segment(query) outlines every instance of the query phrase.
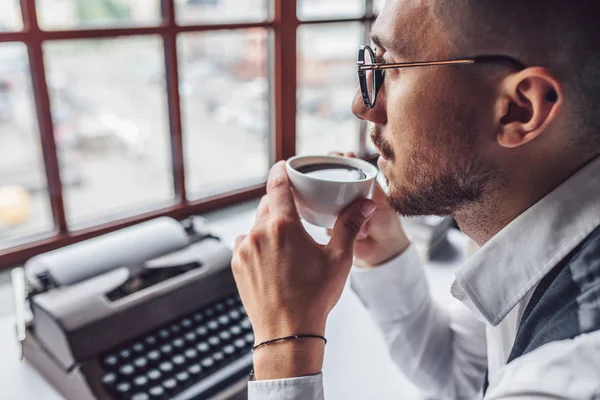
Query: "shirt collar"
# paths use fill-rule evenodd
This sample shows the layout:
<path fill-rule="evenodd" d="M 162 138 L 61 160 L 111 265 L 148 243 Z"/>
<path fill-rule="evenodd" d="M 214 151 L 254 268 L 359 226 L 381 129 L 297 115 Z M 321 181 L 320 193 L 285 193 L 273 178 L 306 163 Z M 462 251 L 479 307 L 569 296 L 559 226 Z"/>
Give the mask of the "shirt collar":
<path fill-rule="evenodd" d="M 545 197 L 518 217 L 497 234 L 471 257 L 465 264 L 458 269 L 452 291 L 456 298 L 466 303 L 466 296 L 473 305 L 490 324 L 496 327 L 507 315 L 541 279 L 596 228 L 600 225 L 600 156 L 584 167 Z"/>

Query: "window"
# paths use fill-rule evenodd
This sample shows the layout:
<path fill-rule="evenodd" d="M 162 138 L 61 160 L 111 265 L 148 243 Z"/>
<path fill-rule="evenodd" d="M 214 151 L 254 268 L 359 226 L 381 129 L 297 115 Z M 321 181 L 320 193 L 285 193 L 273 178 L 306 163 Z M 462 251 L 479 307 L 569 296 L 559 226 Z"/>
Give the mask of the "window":
<path fill-rule="evenodd" d="M 341 152 L 353 151 L 358 152 L 360 147 L 359 120 L 351 113 L 351 104 L 356 91 L 357 74 L 356 69 L 356 53 L 362 41 L 363 29 L 361 24 L 354 22 L 346 23 L 306 25 L 300 27 L 298 33 L 298 75 L 297 90 L 298 94 L 297 135 L 297 153 L 302 154 L 321 154 L 334 149 Z"/>
<path fill-rule="evenodd" d="M 308 20 L 352 18 L 361 17 L 365 12 L 365 2 L 361 0 L 297 0 L 297 12 L 299 20 Z"/>
<path fill-rule="evenodd" d="M 20 263 L 33 255 L 162 215 L 181 217 L 218 208 L 262 195 L 270 164 L 298 153 L 323 153 L 333 150 L 367 152 L 367 124 L 352 117 L 350 106 L 357 86 L 355 56 L 373 20 L 374 0 L 3 0 L 0 4 L 0 269 Z"/>
<path fill-rule="evenodd" d="M 39 131 L 36 122 L 35 109 L 26 48 L 22 43 L 1 43 L 0 48 L 0 242 L 6 246 L 13 244 L 15 238 L 51 232 L 53 226 L 46 181 L 43 156 L 39 138 Z"/>
<path fill-rule="evenodd" d="M 2 5 L 0 5 L 0 32 L 10 31 L 21 30 L 23 26 L 22 21 L 19 4 L 19 0 L 3 0 Z"/>
<path fill-rule="evenodd" d="M 385 3 L 385 0 L 374 0 L 374 11 L 376 14 L 380 13 Z"/>
<path fill-rule="evenodd" d="M 160 0 L 96 0 L 92 1 L 86 0 L 36 0 L 37 12 L 40 26 L 44 29 L 51 30 L 81 28 L 99 28 L 125 26 L 146 26 L 157 25 L 161 23 Z"/>
<path fill-rule="evenodd" d="M 247 186 L 252 183 L 259 184 L 265 181 L 270 163 L 270 121 L 269 112 L 270 104 L 268 68 L 268 30 L 261 28 L 183 34 L 179 38 L 180 91 L 182 108 L 186 178 L 189 199 L 198 199 Z"/>
<path fill-rule="evenodd" d="M 112 39 L 46 41 L 43 48 L 55 139 L 58 154 L 67 222 L 69 226 L 78 227 L 106 222 L 154 208 L 171 205 L 174 200 L 173 183 L 169 153 L 169 130 L 166 92 L 160 81 L 165 74 L 164 58 L 160 36 L 150 35 Z"/>
<path fill-rule="evenodd" d="M 271 17 L 272 5 L 270 0 L 176 0 L 177 14 L 177 22 L 183 25 L 228 23 L 253 22 L 265 21 Z"/>

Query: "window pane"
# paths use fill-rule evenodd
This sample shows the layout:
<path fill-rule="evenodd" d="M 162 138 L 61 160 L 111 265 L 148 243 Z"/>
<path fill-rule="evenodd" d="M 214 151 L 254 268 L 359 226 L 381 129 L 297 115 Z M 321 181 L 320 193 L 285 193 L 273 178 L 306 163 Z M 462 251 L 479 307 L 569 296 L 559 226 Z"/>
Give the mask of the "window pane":
<path fill-rule="evenodd" d="M 47 191 L 47 183 L 44 170 L 43 159 L 32 91 L 27 53 L 24 44 L 0 44 L 0 248 L 5 248 L 24 240 L 25 236 L 48 232 L 54 227 L 50 210 Z"/>
<path fill-rule="evenodd" d="M 270 15 L 270 8 L 273 0 L 176 0 L 177 21 L 181 24 L 223 23 L 238 22 L 258 22 L 267 20 Z"/>
<path fill-rule="evenodd" d="M 303 26 L 299 29 L 298 80 L 297 152 L 301 154 L 312 153 L 324 153 L 330 151 L 357 151 L 359 147 L 359 123 L 351 111 L 351 106 L 358 84 L 356 60 L 363 29 L 359 23 L 345 24 L 317 25 Z"/>
<path fill-rule="evenodd" d="M 304 20 L 317 19 L 348 18 L 362 16 L 364 13 L 364 6 L 365 0 L 297 0 L 297 10 L 299 19 Z"/>
<path fill-rule="evenodd" d="M 267 76 L 267 31 L 262 29 L 251 29 L 181 35 L 179 43 L 180 55 L 180 87 L 183 114 L 187 185 L 191 198 L 205 197 L 219 192 L 247 186 L 265 181 L 268 170 L 270 149 L 269 86 Z"/>
<path fill-rule="evenodd" d="M 160 0 L 36 0 L 41 28 L 52 29 L 128 26 L 157 25 L 162 20 L 160 8 Z"/>
<path fill-rule="evenodd" d="M 386 0 L 374 0 L 374 12 L 377 16 L 380 13 L 383 8 L 384 5 Z"/>
<path fill-rule="evenodd" d="M 10 31 L 21 30 L 23 26 L 21 13 L 19 4 L 19 0 L 2 0 L 0 3 L 0 33 L 4 31 Z"/>
<path fill-rule="evenodd" d="M 119 39 L 47 42 L 44 47 L 48 71 L 48 79 L 57 145 L 60 153 L 61 173 L 67 177 L 70 173 L 77 184 L 65 187 L 65 204 L 69 223 L 100 222 L 121 217 L 125 214 L 136 214 L 164 205 L 173 199 L 170 146 L 165 88 L 161 84 L 164 74 L 164 53 L 161 39 L 153 36 Z"/>

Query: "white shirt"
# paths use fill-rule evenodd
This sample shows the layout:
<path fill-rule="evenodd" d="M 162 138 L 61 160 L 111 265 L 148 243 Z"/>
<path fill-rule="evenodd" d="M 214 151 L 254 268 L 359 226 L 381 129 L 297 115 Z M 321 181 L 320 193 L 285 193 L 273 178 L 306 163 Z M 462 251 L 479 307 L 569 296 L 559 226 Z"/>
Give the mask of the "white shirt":
<path fill-rule="evenodd" d="M 353 268 L 350 284 L 381 331 L 394 361 L 405 375 L 409 378 L 430 398 L 453 399 L 480 398 L 485 371 L 489 369 L 489 388 L 484 399 L 600 399 L 600 331 L 581 335 L 572 340 L 551 342 L 506 364 L 516 336 L 519 322 L 536 286 L 545 275 L 600 224 L 600 157 L 583 168 L 548 195 L 514 220 L 479 250 L 457 271 L 451 294 L 463 303 L 452 309 L 447 309 L 432 300 L 420 260 L 413 247 L 395 259 L 374 269 Z M 323 400 L 322 375 L 290 379 L 249 382 L 249 400 Z"/>

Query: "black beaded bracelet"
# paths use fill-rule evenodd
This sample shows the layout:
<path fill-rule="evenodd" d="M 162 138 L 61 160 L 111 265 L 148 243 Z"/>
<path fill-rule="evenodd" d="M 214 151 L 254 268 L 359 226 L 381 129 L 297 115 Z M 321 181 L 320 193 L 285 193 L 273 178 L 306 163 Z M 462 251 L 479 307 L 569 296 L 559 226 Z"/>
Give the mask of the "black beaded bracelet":
<path fill-rule="evenodd" d="M 261 347 L 275 343 L 284 341 L 300 339 L 307 338 L 319 339 L 323 340 L 326 345 L 327 343 L 327 339 L 323 336 L 319 335 L 307 334 L 301 334 L 297 335 L 293 335 L 275 339 L 265 341 L 253 347 L 252 351 L 254 351 Z"/>

